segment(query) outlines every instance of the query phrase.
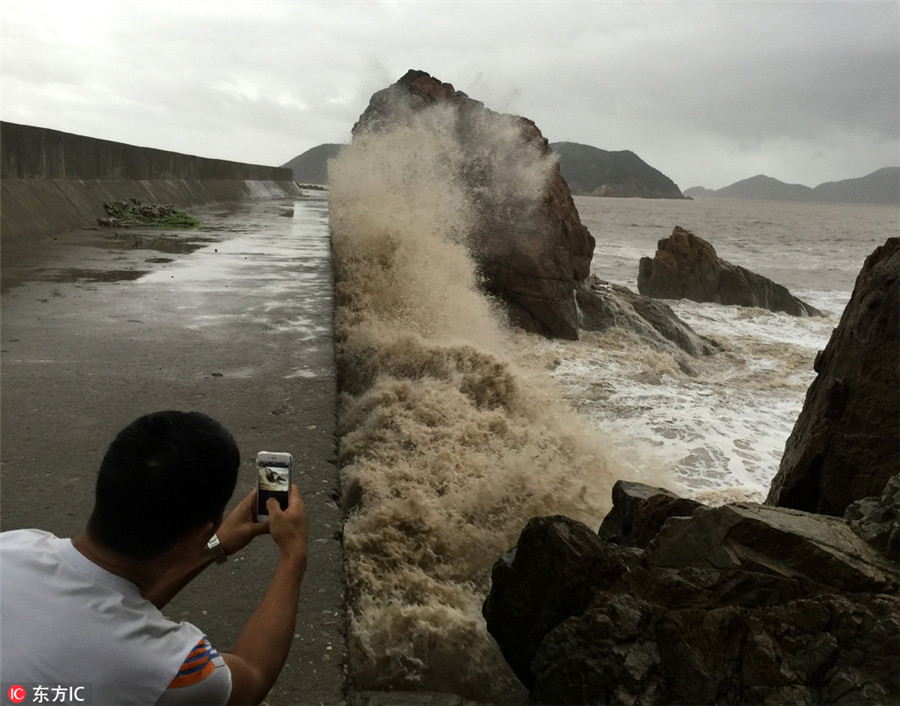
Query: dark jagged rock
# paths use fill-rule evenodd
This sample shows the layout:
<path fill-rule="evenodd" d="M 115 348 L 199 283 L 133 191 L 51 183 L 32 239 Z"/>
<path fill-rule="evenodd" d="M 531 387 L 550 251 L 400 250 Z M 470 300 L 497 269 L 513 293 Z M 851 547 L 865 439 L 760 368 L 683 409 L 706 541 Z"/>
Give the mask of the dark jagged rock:
<path fill-rule="evenodd" d="M 468 246 L 479 267 L 487 292 L 497 295 L 506 306 L 512 322 L 526 330 L 553 337 L 576 339 L 579 331 L 574 294 L 575 282 L 588 277 L 595 241 L 582 222 L 547 141 L 533 122 L 525 118 L 493 112 L 447 83 L 443 83 L 422 71 L 410 71 L 396 83 L 372 96 L 370 103 L 352 130 L 354 135 L 401 125 L 429 107 L 443 105 L 453 108 L 453 129 L 464 154 L 463 164 L 456 176 L 468 191 L 477 214 L 470 229 Z M 546 183 L 541 196 L 535 197 L 519 185 L 504 182 L 520 169 L 533 174 L 532 168 L 545 171 Z M 516 147 L 499 155 L 492 141 L 499 133 L 517 135 L 511 143 Z"/>
<path fill-rule="evenodd" d="M 654 258 L 642 257 L 639 264 L 638 287 L 640 294 L 650 297 L 668 299 L 686 298 L 698 302 L 713 302 L 722 304 L 759 307 L 798 316 L 820 316 L 821 312 L 790 294 L 786 288 L 744 268 L 720 259 L 711 244 L 677 225 L 671 236 L 660 240 Z"/>
<path fill-rule="evenodd" d="M 651 487 L 639 482 L 616 481 L 612 491 L 613 507 L 604 519 L 599 531 L 601 537 L 621 546 L 635 546 L 644 549 L 657 534 L 665 521 L 670 517 L 682 517 L 689 516 L 702 504 L 693 500 L 680 497 L 666 489 Z"/>
<path fill-rule="evenodd" d="M 844 516 L 853 531 L 893 560 L 900 562 L 900 475 L 895 475 L 888 482 L 881 496 L 860 499 L 850 504 Z"/>
<path fill-rule="evenodd" d="M 864 542 L 843 519 L 751 503 L 737 503 L 714 508 L 700 507 L 690 518 L 666 523 L 655 539 L 655 548 L 647 554 L 647 563 L 653 567 L 709 569 L 718 572 L 740 571 L 757 573 L 764 577 L 776 577 L 773 586 L 784 580 L 788 596 L 792 596 L 793 587 L 802 584 L 815 594 L 824 588 L 852 593 L 893 591 L 898 587 L 898 567 L 890 564 L 885 557 Z M 768 582 L 761 579 L 757 584 L 732 594 L 732 598 L 742 595 L 748 597 L 750 606 L 755 604 L 760 585 Z"/>
<path fill-rule="evenodd" d="M 635 293 L 623 286 L 609 283 L 592 275 L 578 284 L 575 291 L 580 315 L 580 325 L 583 330 L 602 331 L 614 326 L 635 332 L 643 339 L 658 350 L 674 353 L 683 369 L 691 367 L 678 353 L 683 352 L 695 357 L 712 354 L 722 349 L 717 343 L 699 335 L 676 315 L 669 306 L 660 301 L 651 299 Z"/>
<path fill-rule="evenodd" d="M 900 699 L 900 597 L 900 565 L 862 538 L 842 519 L 743 502 L 715 508 L 686 501 L 659 488 L 619 483 L 614 492 L 614 508 L 598 534 L 566 517 L 537 518 L 528 524 L 515 548 L 496 563 L 492 589 L 483 609 L 489 629 L 537 704 L 801 703 L 893 703 Z M 888 501 L 896 508 L 896 492 Z"/>
<path fill-rule="evenodd" d="M 562 516 L 531 519 L 521 534 L 519 544 L 497 562 L 492 570 L 492 589 L 483 609 L 491 633 L 497 641 L 506 659 L 522 683 L 530 689 L 533 685 L 530 670 L 531 660 L 545 634 L 569 616 L 582 612 L 592 600 L 593 589 L 607 577 L 616 578 L 626 569 L 617 547 L 600 544 L 596 534 L 583 524 Z"/>
<path fill-rule="evenodd" d="M 683 371 L 692 373 L 688 356 L 710 355 L 720 349 L 716 343 L 699 336 L 666 305 L 632 293 L 627 288 L 605 284 L 589 274 L 595 242 L 579 216 L 567 184 L 560 173 L 560 166 L 538 128 L 527 118 L 495 113 L 457 89 L 420 71 L 410 71 L 396 83 L 376 93 L 353 129 L 354 137 L 371 134 L 409 124 L 427 109 L 450 107 L 449 119 L 462 159 L 451 179 L 465 188 L 475 215 L 468 227 L 467 246 L 477 265 L 484 289 L 504 303 L 509 320 L 520 328 L 552 337 L 577 338 L 580 330 L 602 331 L 617 325 L 635 332 L 656 349 L 673 354 Z M 536 191 L 526 184 L 538 175 L 544 186 Z"/>
<path fill-rule="evenodd" d="M 808 390 L 803 408 L 788 440 L 778 473 L 773 480 L 766 502 L 775 505 L 840 516 L 854 500 L 880 495 L 888 480 L 900 467 L 900 302 L 900 238 L 889 239 L 866 259 L 849 302 L 825 349 L 817 356 L 815 367 L 818 375 Z"/>

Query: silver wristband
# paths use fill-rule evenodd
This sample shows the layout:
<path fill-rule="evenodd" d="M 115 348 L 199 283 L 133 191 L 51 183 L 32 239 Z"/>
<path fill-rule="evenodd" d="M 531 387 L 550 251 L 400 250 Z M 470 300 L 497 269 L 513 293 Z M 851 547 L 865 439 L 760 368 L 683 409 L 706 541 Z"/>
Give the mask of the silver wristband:
<path fill-rule="evenodd" d="M 222 564 L 226 562 L 227 557 L 223 548 L 216 534 L 214 533 L 207 543 L 208 548 L 212 554 L 214 559 L 217 564 Z"/>

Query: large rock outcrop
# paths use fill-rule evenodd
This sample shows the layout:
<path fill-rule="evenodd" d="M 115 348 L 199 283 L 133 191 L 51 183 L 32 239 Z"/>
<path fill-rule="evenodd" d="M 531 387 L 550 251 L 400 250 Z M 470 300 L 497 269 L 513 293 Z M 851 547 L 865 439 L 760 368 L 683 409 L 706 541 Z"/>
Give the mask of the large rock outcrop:
<path fill-rule="evenodd" d="M 576 339 L 581 329 L 602 331 L 612 325 L 631 329 L 655 348 L 673 353 L 684 370 L 690 372 L 688 357 L 713 353 L 719 346 L 697 335 L 666 306 L 589 276 L 595 240 L 586 227 L 582 224 L 566 181 L 561 177 L 559 163 L 536 125 L 526 118 L 498 113 L 424 72 L 411 70 L 396 83 L 374 94 L 353 130 L 354 137 L 371 135 L 408 124 L 431 109 L 451 109 L 432 122 L 437 130 L 447 129 L 448 122 L 457 143 L 457 155 L 442 161 L 453 170 L 448 180 L 465 190 L 473 213 L 466 229 L 466 245 L 477 265 L 482 287 L 503 303 L 511 323 L 526 330 L 551 337 Z"/>
<path fill-rule="evenodd" d="M 470 195 L 475 212 L 468 234 L 468 246 L 480 269 L 485 289 L 505 302 L 511 321 L 526 330 L 554 337 L 576 339 L 579 331 L 574 292 L 575 282 L 588 277 L 595 240 L 581 222 L 568 188 L 546 139 L 532 121 L 521 117 L 497 113 L 424 72 L 411 70 L 394 84 L 374 94 L 353 130 L 353 135 L 390 128 L 431 107 L 440 105 L 453 107 L 453 126 L 463 156 L 456 177 Z M 537 199 L 524 182 L 534 179 L 543 181 Z M 498 136 L 502 136 L 503 151 L 498 149 Z"/>
<path fill-rule="evenodd" d="M 749 503 L 708 507 L 647 486 L 620 482 L 613 491 L 614 507 L 598 532 L 562 516 L 535 518 L 524 529 L 515 548 L 494 564 L 491 592 L 483 608 L 489 630 L 536 704 L 597 704 L 896 703 L 900 698 L 900 597 L 900 566 L 875 543 L 866 543 L 866 533 L 883 537 L 897 532 L 897 492 L 875 499 L 854 526 L 842 519 Z"/>
<path fill-rule="evenodd" d="M 774 479 L 766 502 L 774 505 L 841 516 L 853 501 L 880 494 L 888 479 L 900 470 L 900 238 L 893 237 L 867 258 L 859 274 L 850 300 L 826 347 L 816 358 L 815 369 L 818 375 L 808 390 L 805 403 L 787 443 L 778 473 Z"/>
<path fill-rule="evenodd" d="M 722 304 L 758 307 L 798 316 L 819 316 L 821 312 L 790 294 L 786 288 L 744 268 L 719 259 L 711 243 L 676 225 L 671 236 L 660 240 L 654 258 L 642 257 L 639 264 L 638 291 L 645 296 L 668 299 L 688 299 L 699 302 L 713 302 Z"/>

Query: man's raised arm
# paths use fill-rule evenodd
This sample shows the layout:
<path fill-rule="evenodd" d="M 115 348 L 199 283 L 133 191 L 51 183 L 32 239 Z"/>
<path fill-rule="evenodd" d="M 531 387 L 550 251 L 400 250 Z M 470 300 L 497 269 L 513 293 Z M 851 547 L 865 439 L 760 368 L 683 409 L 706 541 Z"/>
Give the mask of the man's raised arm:
<path fill-rule="evenodd" d="M 222 655 L 232 674 L 232 690 L 229 704 L 258 704 L 263 700 L 281 671 L 290 649 L 295 627 L 301 583 L 306 569 L 308 529 L 306 510 L 297 487 L 293 485 L 290 492 L 288 508 L 283 512 L 274 497 L 268 500 L 267 507 L 270 516 L 269 527 L 273 539 L 280 548 L 281 553 L 274 577 L 265 595 L 239 636 L 231 653 Z"/>

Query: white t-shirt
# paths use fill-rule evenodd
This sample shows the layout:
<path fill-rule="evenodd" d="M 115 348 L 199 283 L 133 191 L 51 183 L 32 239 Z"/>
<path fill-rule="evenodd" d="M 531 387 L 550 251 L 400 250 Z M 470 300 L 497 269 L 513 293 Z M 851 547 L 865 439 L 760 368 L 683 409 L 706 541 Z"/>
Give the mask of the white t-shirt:
<path fill-rule="evenodd" d="M 39 530 L 19 530 L 0 533 L 0 678 L 5 682 L 57 685 L 88 684 L 94 705 L 112 704 L 199 703 L 227 703 L 231 689 L 231 673 L 198 628 L 187 622 L 176 623 L 165 618 L 156 607 L 142 597 L 136 585 L 97 566 L 74 548 L 70 541 Z"/>

